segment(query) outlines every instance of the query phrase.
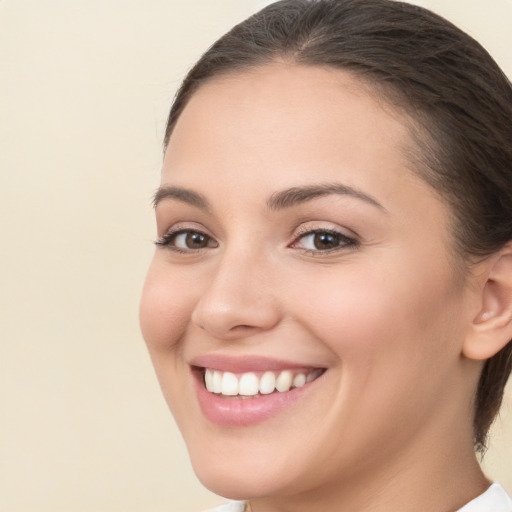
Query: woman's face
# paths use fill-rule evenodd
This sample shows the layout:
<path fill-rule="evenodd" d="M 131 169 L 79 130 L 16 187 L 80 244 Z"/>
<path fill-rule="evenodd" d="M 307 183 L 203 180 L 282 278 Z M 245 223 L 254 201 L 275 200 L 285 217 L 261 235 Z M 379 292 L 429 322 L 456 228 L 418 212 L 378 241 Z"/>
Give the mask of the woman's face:
<path fill-rule="evenodd" d="M 413 173 L 404 152 L 410 141 L 405 122 L 346 73 L 324 69 L 276 64 L 207 83 L 194 94 L 178 121 L 166 153 L 156 211 L 159 242 L 147 278 L 141 304 L 141 326 L 163 391 L 188 446 L 193 465 L 203 483 L 219 494 L 234 498 L 291 494 L 374 473 L 400 459 L 418 456 L 455 436 L 460 436 L 471 409 L 460 353 L 470 315 L 464 282 L 454 270 L 448 211 L 432 190 Z"/>

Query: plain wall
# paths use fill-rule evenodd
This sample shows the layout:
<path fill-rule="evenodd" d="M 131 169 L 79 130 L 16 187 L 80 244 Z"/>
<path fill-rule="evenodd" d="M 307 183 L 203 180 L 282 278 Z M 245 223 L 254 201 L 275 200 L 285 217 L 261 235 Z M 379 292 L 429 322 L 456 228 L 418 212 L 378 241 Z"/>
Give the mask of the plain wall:
<path fill-rule="evenodd" d="M 161 396 L 138 327 L 138 301 L 144 275 L 152 253 L 154 232 L 150 198 L 158 183 L 163 130 L 170 102 L 184 73 L 205 48 L 233 24 L 269 2 L 251 0 L 0 0 L 0 318 L 0 510 L 4 512 L 194 512 L 222 501 L 204 490 L 193 476 L 183 443 Z M 418 2 L 446 15 L 481 41 L 512 77 L 512 2 L 508 0 L 433 0 Z M 512 491 L 512 394 L 510 390 L 485 463 L 488 473 Z"/>

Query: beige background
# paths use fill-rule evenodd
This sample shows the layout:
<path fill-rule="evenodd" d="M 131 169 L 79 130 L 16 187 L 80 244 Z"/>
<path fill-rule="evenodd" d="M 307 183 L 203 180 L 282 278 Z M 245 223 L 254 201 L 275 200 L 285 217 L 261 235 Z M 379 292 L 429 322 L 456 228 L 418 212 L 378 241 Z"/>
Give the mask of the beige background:
<path fill-rule="evenodd" d="M 158 182 L 162 133 L 170 101 L 182 75 L 206 46 L 233 24 L 269 1 L 247 0 L 0 0 L 0 331 L 0 510 L 4 512 L 192 512 L 220 501 L 195 481 L 180 437 L 163 402 L 138 330 L 137 312 L 139 292 L 152 251 L 153 223 L 149 199 Z M 512 77 L 512 2 L 508 0 L 428 0 L 420 2 L 448 16 L 481 40 Z M 495 427 L 496 437 L 485 461 L 489 472 L 512 492 L 512 395 L 509 391 L 502 421 Z"/>

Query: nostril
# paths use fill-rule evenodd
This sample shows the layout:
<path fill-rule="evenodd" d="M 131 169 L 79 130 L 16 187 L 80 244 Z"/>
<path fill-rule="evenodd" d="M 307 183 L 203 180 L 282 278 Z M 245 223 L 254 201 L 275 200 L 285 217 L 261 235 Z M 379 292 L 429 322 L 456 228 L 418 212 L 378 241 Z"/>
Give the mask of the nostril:
<path fill-rule="evenodd" d="M 231 331 L 238 331 L 251 330 L 255 328 L 254 326 L 248 325 L 237 325 L 233 327 L 232 326 Z"/>

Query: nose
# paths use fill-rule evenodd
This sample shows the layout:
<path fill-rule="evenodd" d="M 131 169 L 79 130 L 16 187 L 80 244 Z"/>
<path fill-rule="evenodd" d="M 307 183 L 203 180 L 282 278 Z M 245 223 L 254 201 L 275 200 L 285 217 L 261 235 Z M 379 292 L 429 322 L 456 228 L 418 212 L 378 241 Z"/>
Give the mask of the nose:
<path fill-rule="evenodd" d="M 275 292 L 276 284 L 266 263 L 262 258 L 250 258 L 242 254 L 222 257 L 215 265 L 209 274 L 209 280 L 192 313 L 192 322 L 215 338 L 229 340 L 247 337 L 271 329 L 279 323 L 281 315 Z"/>

